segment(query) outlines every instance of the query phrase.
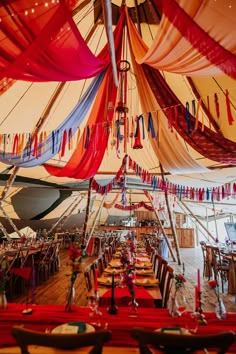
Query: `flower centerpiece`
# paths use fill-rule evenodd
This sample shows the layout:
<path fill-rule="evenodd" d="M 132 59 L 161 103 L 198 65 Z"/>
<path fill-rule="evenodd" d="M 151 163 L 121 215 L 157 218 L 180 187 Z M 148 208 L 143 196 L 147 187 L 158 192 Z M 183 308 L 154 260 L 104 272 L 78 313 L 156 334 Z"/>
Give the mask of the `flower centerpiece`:
<path fill-rule="evenodd" d="M 184 287 L 184 284 L 186 281 L 185 277 L 181 274 L 176 274 L 174 278 L 175 280 L 175 294 L 179 289 Z"/>
<path fill-rule="evenodd" d="M 217 318 L 221 319 L 225 319 L 226 317 L 226 311 L 225 306 L 220 296 L 220 293 L 218 281 L 215 279 L 213 280 L 208 281 L 209 286 L 213 289 L 215 293 L 217 298 L 217 302 L 215 310 Z"/>
<path fill-rule="evenodd" d="M 81 263 L 85 257 L 86 255 L 82 253 L 80 248 L 76 247 L 72 244 L 69 250 L 69 260 L 67 264 L 71 267 L 71 272 L 70 274 L 66 274 L 69 278 L 70 276 L 70 281 L 67 296 L 65 310 L 67 311 L 71 311 L 72 300 L 74 299 L 75 295 L 75 283 L 77 276 L 81 271 Z"/>
<path fill-rule="evenodd" d="M 127 249 L 123 249 L 121 252 L 120 259 L 121 265 L 122 263 L 123 268 L 125 268 L 129 265 L 130 261 L 129 262 L 129 257 Z"/>
<path fill-rule="evenodd" d="M 135 278 L 134 269 L 131 265 L 127 267 L 124 274 L 124 282 L 127 287 L 129 292 L 131 296 L 131 300 L 129 304 L 129 307 L 132 309 L 137 313 L 137 310 L 138 304 L 136 300 L 135 287 L 134 280 Z"/>

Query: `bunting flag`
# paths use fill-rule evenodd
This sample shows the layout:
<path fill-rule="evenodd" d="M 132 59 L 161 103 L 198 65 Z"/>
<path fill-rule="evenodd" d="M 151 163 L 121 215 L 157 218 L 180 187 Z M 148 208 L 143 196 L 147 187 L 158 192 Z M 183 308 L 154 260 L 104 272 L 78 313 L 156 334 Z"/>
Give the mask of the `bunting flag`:
<path fill-rule="evenodd" d="M 144 208 L 148 210 L 149 211 L 153 212 L 155 210 L 144 202 L 142 201 L 136 204 L 127 206 L 127 205 L 124 206 L 119 204 L 115 204 L 115 206 L 114 207 L 118 209 L 127 211 L 136 210 L 140 208 Z"/>

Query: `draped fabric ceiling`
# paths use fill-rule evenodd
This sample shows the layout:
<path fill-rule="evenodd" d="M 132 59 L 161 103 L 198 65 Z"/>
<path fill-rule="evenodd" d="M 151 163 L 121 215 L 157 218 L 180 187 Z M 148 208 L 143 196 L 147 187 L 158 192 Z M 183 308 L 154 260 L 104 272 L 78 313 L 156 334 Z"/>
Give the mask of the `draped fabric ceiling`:
<path fill-rule="evenodd" d="M 230 182 L 234 183 L 236 156 L 235 104 L 236 96 L 235 86 L 236 70 L 235 22 L 236 8 L 230 1 L 206 1 L 190 2 L 186 0 L 154 0 L 149 3 L 153 10 L 151 19 L 140 23 L 132 14 L 133 3 L 128 1 L 125 6 L 119 9 L 119 20 L 112 28 L 98 16 L 99 1 L 56 1 L 6 0 L 0 7 L 0 73 L 1 77 L 0 152 L 2 185 L 6 184 L 13 165 L 21 167 L 4 206 L 12 218 L 16 213 L 10 209 L 11 196 L 30 185 L 61 190 L 60 195 L 53 196 L 55 200 L 30 216 L 54 217 L 52 204 L 57 208 L 61 201 L 68 198 L 68 194 L 62 195 L 62 189 L 71 191 L 71 196 L 76 199 L 80 181 L 93 177 L 101 180 L 107 178 L 102 184 L 106 184 L 118 171 L 122 159 L 126 153 L 148 173 L 159 176 L 161 163 L 169 181 L 187 187 L 214 188 Z M 115 85 L 112 74 L 111 48 L 107 42 L 107 31 L 114 36 L 114 52 L 118 70 L 119 86 Z M 139 120 L 142 149 L 133 149 L 137 128 L 137 116 Z M 126 107 L 124 124 L 118 107 L 121 102 Z M 63 81 L 65 85 L 58 95 L 54 94 Z M 127 71 L 121 69 L 123 63 L 131 65 Z M 112 4 L 112 11 L 116 11 L 121 4 Z M 44 124 L 37 130 L 39 123 L 43 118 Z M 140 2 L 137 10 L 144 6 Z"/>

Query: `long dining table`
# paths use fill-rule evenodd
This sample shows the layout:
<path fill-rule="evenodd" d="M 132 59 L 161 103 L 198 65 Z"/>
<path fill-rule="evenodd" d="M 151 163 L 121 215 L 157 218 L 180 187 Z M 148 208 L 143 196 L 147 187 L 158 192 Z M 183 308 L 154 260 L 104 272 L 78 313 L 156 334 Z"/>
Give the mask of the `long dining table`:
<path fill-rule="evenodd" d="M 21 304 L 9 303 L 7 309 L 0 309 L 0 334 L 0 348 L 10 347 L 17 345 L 11 334 L 11 327 L 17 325 L 22 325 L 26 328 L 39 331 L 51 331 L 56 327 L 62 324 L 78 322 L 84 322 L 91 325 L 96 329 L 103 328 L 109 329 L 112 333 L 112 339 L 106 345 L 113 348 L 122 347 L 137 348 L 137 342 L 131 337 L 130 332 L 133 327 L 140 327 L 153 331 L 160 328 L 167 327 L 184 327 L 183 317 L 174 318 L 170 316 L 167 309 L 147 308 L 139 308 L 136 316 L 130 313 L 129 307 L 119 307 L 116 315 L 109 314 L 106 307 L 101 308 L 102 314 L 97 319 L 97 316 L 91 316 L 91 309 L 88 307 L 74 307 L 71 312 L 66 312 L 64 306 L 60 305 L 31 305 L 33 312 L 29 315 L 23 315 L 21 311 L 25 309 L 25 305 Z M 208 325 L 199 325 L 196 335 L 201 334 L 210 334 L 230 330 L 236 332 L 236 314 L 232 313 L 228 313 L 226 319 L 220 321 L 213 312 L 205 312 Z M 230 349 L 230 352 L 236 352 L 236 341 Z M 5 352 L 0 349 L 0 353 L 5 353 Z M 100 322 L 100 327 L 96 324 Z"/>

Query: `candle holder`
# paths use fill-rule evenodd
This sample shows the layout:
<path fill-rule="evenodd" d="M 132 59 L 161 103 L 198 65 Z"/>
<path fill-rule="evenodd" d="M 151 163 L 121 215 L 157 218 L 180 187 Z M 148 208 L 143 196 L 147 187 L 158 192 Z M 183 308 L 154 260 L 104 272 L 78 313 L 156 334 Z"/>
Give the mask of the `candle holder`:
<path fill-rule="evenodd" d="M 201 325 L 207 325 L 207 320 L 206 322 L 205 315 L 204 316 L 202 308 L 201 295 L 201 291 L 198 291 L 198 308 L 196 308 L 196 314 L 198 319 L 198 323 Z"/>
<path fill-rule="evenodd" d="M 115 287 L 115 275 L 116 274 L 112 273 L 112 289 L 111 300 L 110 305 L 107 310 L 109 314 L 113 314 L 114 315 L 118 313 L 118 308 L 115 303 L 115 293 L 114 295 Z"/>

